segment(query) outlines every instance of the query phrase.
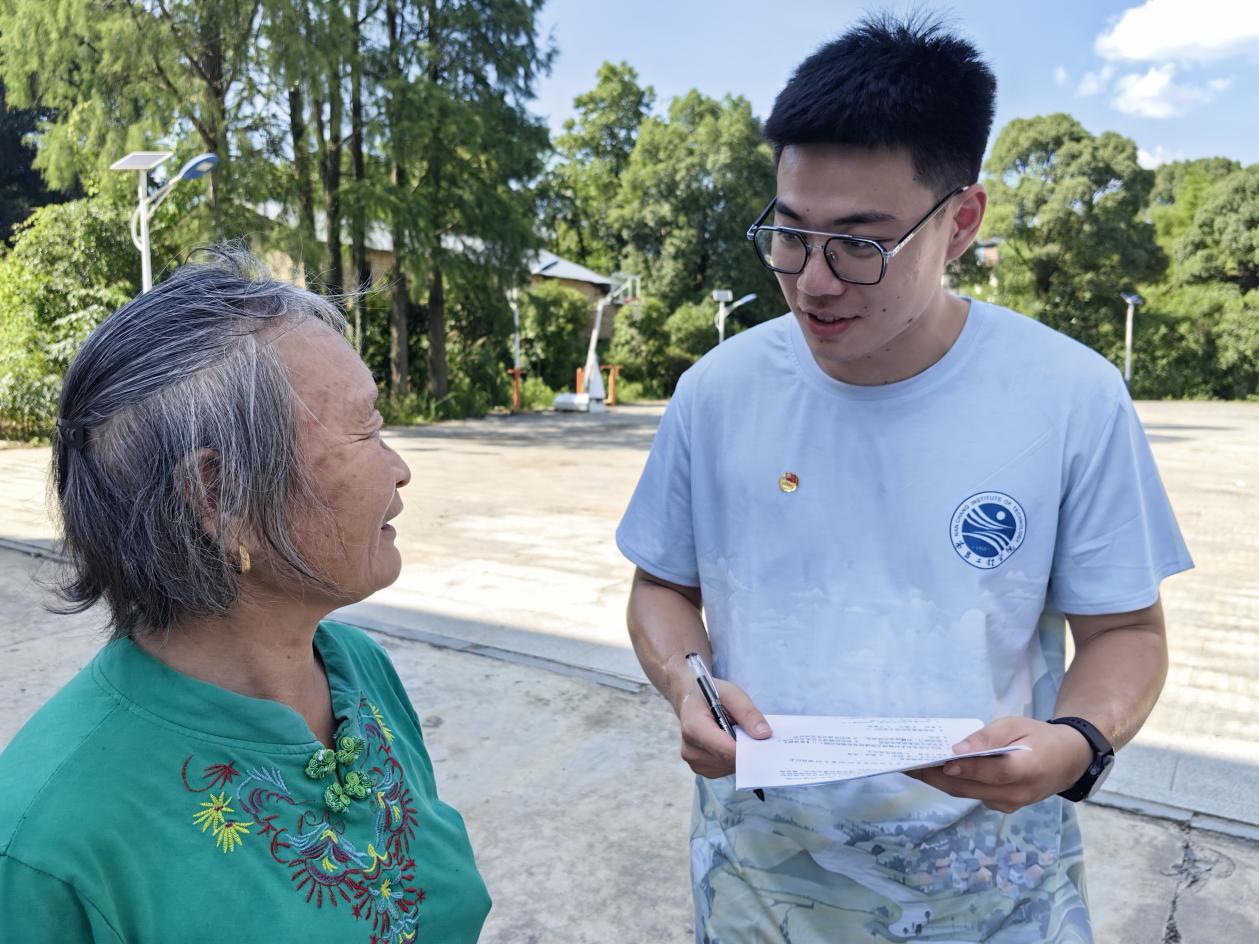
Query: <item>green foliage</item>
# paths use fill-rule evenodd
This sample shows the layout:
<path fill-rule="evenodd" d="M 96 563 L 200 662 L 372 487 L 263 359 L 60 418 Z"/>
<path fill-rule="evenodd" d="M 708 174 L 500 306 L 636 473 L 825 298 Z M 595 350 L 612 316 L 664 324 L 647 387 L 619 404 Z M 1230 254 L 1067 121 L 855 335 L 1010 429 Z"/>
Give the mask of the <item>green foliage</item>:
<path fill-rule="evenodd" d="M 128 209 L 103 195 L 42 207 L 16 229 L 14 248 L 0 260 L 0 424 L 46 432 L 55 418 L 56 400 L 63 374 L 79 345 L 97 324 L 138 292 L 139 258 L 127 235 Z"/>
<path fill-rule="evenodd" d="M 564 132 L 555 142 L 557 161 L 544 177 L 539 192 L 544 230 L 550 234 L 551 248 L 560 255 L 608 274 L 617 269 L 624 249 L 624 238 L 608 219 L 636 141 L 639 127 L 653 105 L 654 90 L 639 85 L 636 71 L 626 63 L 614 64 L 605 61 L 598 69 L 595 88 L 576 97 L 573 104 L 578 117 L 565 121 Z"/>
<path fill-rule="evenodd" d="M 661 399 L 658 395 L 649 394 L 643 383 L 618 378 L 617 391 L 617 398 L 618 404 L 632 404 L 648 400 Z"/>
<path fill-rule="evenodd" d="M 503 334 L 493 337 L 464 337 L 453 335 L 448 349 L 450 362 L 459 365 L 460 369 L 452 374 L 447 395 L 437 398 L 430 393 L 428 411 L 432 420 L 447 420 L 487 414 L 492 408 L 509 406 L 511 401 L 511 380 L 504 372 Z"/>
<path fill-rule="evenodd" d="M 55 419 L 62 378 L 59 374 L 49 372 L 44 362 L 35 357 L 27 358 L 14 357 L 0 350 L 0 438 L 13 439 L 27 439 L 49 435 Z"/>
<path fill-rule="evenodd" d="M 776 280 L 762 267 L 743 234 L 774 192 L 775 176 L 771 152 L 762 137 L 761 125 L 745 99 L 730 96 L 718 102 L 693 91 L 672 101 L 667 118 L 649 117 L 644 121 L 622 180 L 611 221 L 625 237 L 627 248 L 620 267 L 642 274 L 644 290 L 661 299 L 668 310 L 707 299 L 713 289 L 726 288 L 738 295 L 755 291 L 760 298 L 738 312 L 744 324 L 753 324 L 781 311 Z"/>
<path fill-rule="evenodd" d="M 1259 288 L 1259 165 L 1253 165 L 1222 178 L 1205 193 L 1191 223 L 1174 245 L 1174 279 L 1183 283 L 1221 281 L 1237 285 L 1244 293 Z"/>
<path fill-rule="evenodd" d="M 1157 242 L 1169 257 L 1173 256 L 1175 242 L 1190 228 L 1207 191 L 1217 182 L 1242 168 L 1236 161 L 1218 157 L 1166 163 L 1157 168 L 1150 197 L 1150 217 L 1155 227 Z"/>
<path fill-rule="evenodd" d="M 533 378 L 541 380 L 548 388 L 564 389 L 573 378 L 576 368 L 584 363 L 594 305 L 585 295 L 575 289 L 564 286 L 554 281 L 545 281 L 520 295 L 522 362 Z"/>
<path fill-rule="evenodd" d="M 402 395 L 389 391 L 383 391 L 376 404 L 385 426 L 406 426 L 417 425 L 429 422 L 431 418 L 427 408 L 427 402 L 424 396 L 414 392 Z"/>
<path fill-rule="evenodd" d="M 537 376 L 527 376 L 522 379 L 521 390 L 521 407 L 526 410 L 544 410 L 552 407 L 556 392 Z"/>
<path fill-rule="evenodd" d="M 654 296 L 645 296 L 636 303 L 623 308 L 617 313 L 616 327 L 607 357 L 608 363 L 621 365 L 621 377 L 629 382 L 639 384 L 647 397 L 663 397 L 672 389 L 665 379 L 669 369 L 669 338 L 665 325 L 670 313 L 663 301 Z"/>
<path fill-rule="evenodd" d="M 126 3 L 91 0 L 0 0 L 0 74 L 16 105 L 50 109 L 40 128 L 36 164 L 52 187 L 61 188 L 96 180 L 118 156 L 162 141 L 185 156 L 208 150 L 217 153 L 221 163 L 202 188 L 211 211 L 198 237 L 237 235 L 250 223 L 249 203 L 260 195 L 248 192 L 255 137 L 270 105 L 258 97 L 250 79 L 260 58 L 257 40 L 261 4 L 231 0 L 132 0 Z M 128 183 L 115 174 L 106 186 L 123 191 Z"/>
<path fill-rule="evenodd" d="M 24 220 L 36 207 L 65 199 L 67 195 L 50 191 L 33 165 L 36 150 L 27 143 L 27 137 L 35 132 L 40 121 L 49 118 L 47 110 L 10 108 L 6 101 L 3 87 L 0 85 L 0 240 L 8 241 L 16 224 Z"/>
<path fill-rule="evenodd" d="M 1254 398 L 1259 396 L 1259 290 L 1252 290 L 1225 307 L 1215 328 L 1216 360 L 1219 370 L 1216 391 L 1218 395 L 1230 398 Z"/>
<path fill-rule="evenodd" d="M 1093 136 L 1067 114 L 1013 120 L 999 133 L 986 166 L 990 204 L 983 231 L 1003 237 L 997 269 L 998 289 L 996 299 L 1035 317 L 1113 358 L 1122 341 L 1123 304 L 1118 293 L 1158 278 L 1166 268 L 1166 258 L 1155 241 L 1153 225 L 1143 220 L 1154 175 L 1137 164 L 1137 148 L 1131 140 L 1111 132 Z"/>
<path fill-rule="evenodd" d="M 676 309 L 665 322 L 665 329 L 669 344 L 668 353 L 676 360 L 691 364 L 717 345 L 717 330 L 715 324 L 716 304 L 700 302 L 683 305 Z M 676 376 L 669 385 L 676 384 Z"/>

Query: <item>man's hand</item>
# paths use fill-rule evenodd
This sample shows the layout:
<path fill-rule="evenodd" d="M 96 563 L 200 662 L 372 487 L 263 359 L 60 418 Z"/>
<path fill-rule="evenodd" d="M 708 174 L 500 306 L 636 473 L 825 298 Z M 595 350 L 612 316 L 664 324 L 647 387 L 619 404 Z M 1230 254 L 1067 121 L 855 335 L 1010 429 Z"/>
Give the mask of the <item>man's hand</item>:
<path fill-rule="evenodd" d="M 681 731 L 681 757 L 696 774 L 712 779 L 727 776 L 735 771 L 735 741 L 718 726 L 699 689 L 692 679 L 691 686 L 694 690 L 683 697 L 678 709 Z M 722 705 L 733 724 L 738 725 L 757 739 L 768 738 L 772 732 L 764 717 L 744 691 L 734 684 L 714 679 Z"/>
<path fill-rule="evenodd" d="M 952 796 L 979 799 L 990 809 L 1010 813 L 1068 789 L 1083 775 L 1093 757 L 1092 748 L 1080 733 L 1065 725 L 1058 725 L 1026 718 L 999 718 L 953 747 L 957 754 L 1023 743 L 1032 749 L 993 757 L 966 759 L 906 774 Z"/>

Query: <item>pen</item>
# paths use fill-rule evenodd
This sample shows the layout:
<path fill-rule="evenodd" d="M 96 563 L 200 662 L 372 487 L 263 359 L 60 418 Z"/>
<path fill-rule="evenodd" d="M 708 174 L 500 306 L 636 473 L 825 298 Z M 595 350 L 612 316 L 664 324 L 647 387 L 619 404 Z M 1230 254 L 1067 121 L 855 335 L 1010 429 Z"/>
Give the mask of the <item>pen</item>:
<path fill-rule="evenodd" d="M 700 655 L 694 651 L 686 655 L 686 661 L 692 670 L 714 719 L 720 728 L 732 738 L 736 737 L 732 724 L 721 703 L 714 681 Z M 764 791 L 758 788 L 753 791 L 763 803 L 765 799 Z"/>

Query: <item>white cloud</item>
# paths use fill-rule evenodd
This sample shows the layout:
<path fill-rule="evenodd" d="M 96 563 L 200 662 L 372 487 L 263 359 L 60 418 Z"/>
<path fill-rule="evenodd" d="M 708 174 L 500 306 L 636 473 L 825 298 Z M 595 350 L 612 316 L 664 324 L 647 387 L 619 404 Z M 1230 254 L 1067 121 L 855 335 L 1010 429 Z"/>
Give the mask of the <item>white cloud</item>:
<path fill-rule="evenodd" d="M 1111 103 L 1118 111 L 1135 116 L 1159 119 L 1174 117 L 1185 114 L 1191 108 L 1205 104 L 1215 97 L 1216 91 L 1205 87 L 1175 82 L 1175 65 L 1169 63 L 1161 66 L 1153 66 L 1143 74 L 1134 73 L 1120 77 L 1115 86 L 1116 94 Z"/>
<path fill-rule="evenodd" d="M 1153 150 L 1149 151 L 1143 148 L 1138 148 L 1138 164 L 1144 169 L 1154 169 L 1165 163 L 1184 159 L 1183 152 L 1170 152 L 1161 144 L 1155 146 Z"/>
<path fill-rule="evenodd" d="M 1076 90 L 1076 96 L 1087 97 L 1097 95 L 1105 90 L 1115 72 L 1115 67 L 1108 63 L 1103 66 L 1098 72 L 1088 72 L 1082 78 Z"/>
<path fill-rule="evenodd" d="M 1068 84 L 1070 79 L 1068 72 L 1063 66 L 1057 66 L 1054 72 L 1054 79 L 1056 84 L 1060 86 L 1064 86 Z"/>
<path fill-rule="evenodd" d="M 1142 4 L 1128 9 L 1095 40 L 1095 51 L 1105 59 L 1149 62 L 1170 61 L 1206 61 L 1218 59 L 1250 49 L 1259 49 L 1259 3 L 1248 0 L 1147 0 Z"/>
<path fill-rule="evenodd" d="M 1232 85 L 1232 78 L 1216 78 L 1208 81 L 1207 85 L 1212 91 L 1219 92 L 1226 90 Z"/>

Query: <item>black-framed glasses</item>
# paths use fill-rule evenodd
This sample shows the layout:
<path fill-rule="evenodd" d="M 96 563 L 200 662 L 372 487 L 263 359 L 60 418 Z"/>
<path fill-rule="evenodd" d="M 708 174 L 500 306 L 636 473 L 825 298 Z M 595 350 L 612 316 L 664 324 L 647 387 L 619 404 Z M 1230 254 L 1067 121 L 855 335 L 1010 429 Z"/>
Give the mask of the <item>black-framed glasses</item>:
<path fill-rule="evenodd" d="M 879 241 L 865 237 L 762 224 L 776 206 L 777 198 L 773 199 L 747 231 L 747 238 L 751 241 L 762 264 L 771 271 L 793 275 L 802 273 L 813 250 L 820 245 L 829 268 L 836 278 L 848 284 L 870 285 L 877 284 L 884 278 L 888 264 L 947 203 L 953 197 L 969 189 L 972 184 L 956 188 L 943 197 L 903 236 L 888 250 Z M 811 237 L 826 237 L 822 243 L 809 242 Z"/>

